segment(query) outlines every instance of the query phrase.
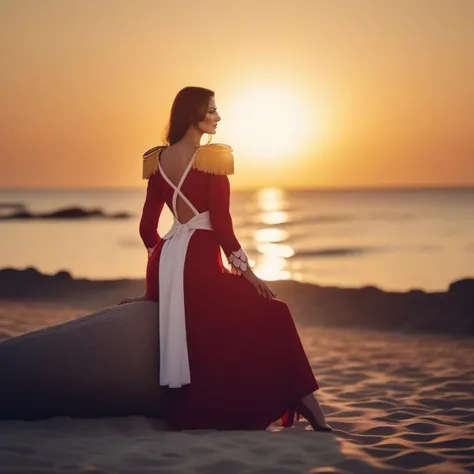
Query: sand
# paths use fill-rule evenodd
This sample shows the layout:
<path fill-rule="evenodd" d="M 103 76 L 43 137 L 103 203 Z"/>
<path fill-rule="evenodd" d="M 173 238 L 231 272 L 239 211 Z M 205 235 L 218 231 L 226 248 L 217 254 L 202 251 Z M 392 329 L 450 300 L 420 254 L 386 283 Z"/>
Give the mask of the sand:
<path fill-rule="evenodd" d="M 93 419 L 57 417 L 39 421 L 0 421 L 0 473 L 211 473 L 222 474 L 359 473 L 363 474 L 409 472 L 454 474 L 474 472 L 474 346 L 473 339 L 352 329 L 331 329 L 306 325 L 299 327 L 301 338 L 321 387 L 318 396 L 334 429 L 334 434 L 314 433 L 304 419 L 294 428 L 283 429 L 276 425 L 263 432 L 220 432 L 216 431 L 166 432 L 159 420 L 137 416 Z M 91 310 L 53 301 L 4 301 L 0 302 L 0 335 L 7 338 L 87 314 Z"/>

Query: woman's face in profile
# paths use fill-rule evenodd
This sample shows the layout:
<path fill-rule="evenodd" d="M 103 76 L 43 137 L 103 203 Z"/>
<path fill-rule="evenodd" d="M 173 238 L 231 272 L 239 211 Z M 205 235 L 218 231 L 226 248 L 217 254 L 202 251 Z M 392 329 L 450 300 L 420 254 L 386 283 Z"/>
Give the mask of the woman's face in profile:
<path fill-rule="evenodd" d="M 200 130 L 204 133 L 211 134 L 216 134 L 217 123 L 222 119 L 217 112 L 216 104 L 215 102 L 215 98 L 211 95 L 209 102 L 206 115 L 203 121 L 198 122 L 198 126 Z"/>

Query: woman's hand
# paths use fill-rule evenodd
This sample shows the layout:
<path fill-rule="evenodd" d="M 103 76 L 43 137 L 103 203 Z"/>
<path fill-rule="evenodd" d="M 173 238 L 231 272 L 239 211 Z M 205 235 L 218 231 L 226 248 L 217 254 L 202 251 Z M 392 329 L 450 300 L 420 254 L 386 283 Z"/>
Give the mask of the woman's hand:
<path fill-rule="evenodd" d="M 149 300 L 145 293 L 144 295 L 137 297 L 132 297 L 126 298 L 117 303 L 117 305 L 141 301 L 145 301 Z"/>
<path fill-rule="evenodd" d="M 246 271 L 241 273 L 243 277 L 247 279 L 254 287 L 259 295 L 267 299 L 272 299 L 276 297 L 276 293 L 273 292 L 264 281 L 257 277 L 253 272 L 249 266 Z"/>

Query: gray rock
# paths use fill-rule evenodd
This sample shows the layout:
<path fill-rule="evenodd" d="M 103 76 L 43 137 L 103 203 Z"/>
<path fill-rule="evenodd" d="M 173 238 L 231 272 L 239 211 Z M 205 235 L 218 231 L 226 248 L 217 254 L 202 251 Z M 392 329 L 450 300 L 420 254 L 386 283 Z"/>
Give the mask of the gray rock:
<path fill-rule="evenodd" d="M 164 391 L 159 388 L 159 351 L 158 304 L 151 301 L 145 301 L 109 307 L 75 320 L 22 335 L 0 343 L 0 418 L 32 420 L 57 416 L 92 417 L 141 415 L 156 418 L 162 417 L 164 408 Z"/>

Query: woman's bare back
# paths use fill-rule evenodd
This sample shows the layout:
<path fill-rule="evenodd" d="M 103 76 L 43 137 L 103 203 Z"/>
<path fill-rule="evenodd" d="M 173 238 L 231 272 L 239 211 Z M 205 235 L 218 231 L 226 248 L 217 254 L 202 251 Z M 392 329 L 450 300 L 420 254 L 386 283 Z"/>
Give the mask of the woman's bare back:
<path fill-rule="evenodd" d="M 159 157 L 159 161 L 161 169 L 165 176 L 172 182 L 174 186 L 180 187 L 179 185 L 181 181 L 185 182 L 186 176 L 183 181 L 182 179 L 187 170 L 196 150 L 194 150 L 177 145 L 173 145 L 162 151 Z M 177 219 L 182 223 L 186 223 L 195 216 L 194 212 L 178 193 L 176 204 Z"/>

